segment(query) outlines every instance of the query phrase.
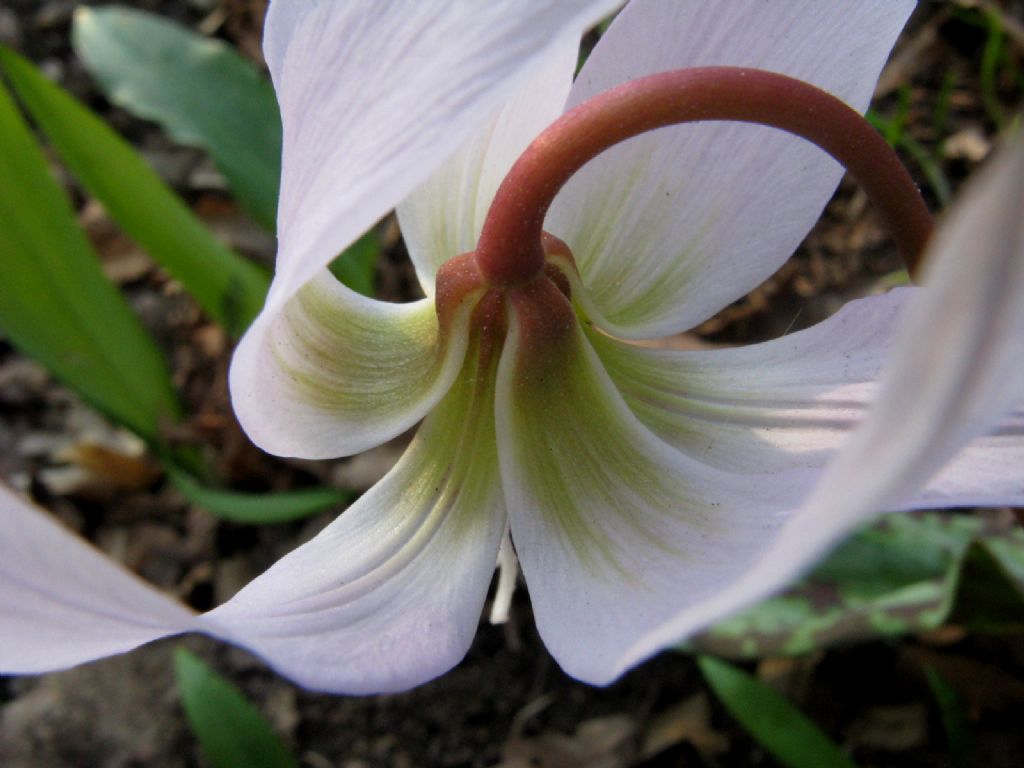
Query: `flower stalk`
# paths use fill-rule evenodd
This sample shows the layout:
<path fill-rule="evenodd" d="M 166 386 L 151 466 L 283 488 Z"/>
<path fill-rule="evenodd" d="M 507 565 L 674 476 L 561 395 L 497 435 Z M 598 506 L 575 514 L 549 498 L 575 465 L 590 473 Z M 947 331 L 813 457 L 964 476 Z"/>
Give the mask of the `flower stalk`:
<path fill-rule="evenodd" d="M 689 122 L 732 121 L 755 123 L 782 129 L 814 143 L 844 165 L 859 182 L 880 211 L 912 276 L 917 272 L 922 252 L 935 224 L 914 181 L 889 145 L 858 112 L 833 95 L 805 82 L 769 71 L 737 67 L 699 67 L 666 72 L 630 81 L 597 96 L 566 113 L 540 134 L 520 157 L 502 183 L 487 216 L 474 257 L 485 280 L 495 286 L 509 286 L 529 281 L 543 273 L 546 258 L 541 237 L 545 214 L 562 186 L 587 162 L 618 143 L 651 130 Z"/>

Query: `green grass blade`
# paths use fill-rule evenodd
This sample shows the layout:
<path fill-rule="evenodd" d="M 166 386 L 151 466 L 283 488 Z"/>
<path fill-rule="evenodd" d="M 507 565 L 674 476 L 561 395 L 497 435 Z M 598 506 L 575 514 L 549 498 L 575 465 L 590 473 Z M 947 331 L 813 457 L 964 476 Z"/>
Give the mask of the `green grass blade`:
<path fill-rule="evenodd" d="M 952 200 L 953 195 L 951 186 L 940 164 L 924 146 L 908 135 L 902 135 L 898 148 L 910 155 L 922 170 L 939 203 L 943 208 L 948 207 Z"/>
<path fill-rule="evenodd" d="M 713 657 L 702 656 L 697 661 L 708 684 L 725 707 L 748 732 L 781 763 L 792 768 L 857 768 L 850 758 L 795 707 L 772 689 L 739 669 Z"/>
<path fill-rule="evenodd" d="M 168 468 L 168 474 L 174 485 L 185 498 L 214 515 L 233 522 L 260 525 L 290 522 L 340 505 L 352 500 L 354 494 L 348 490 L 320 487 L 270 493 L 248 493 L 210 488 L 184 472 L 175 468 Z"/>
<path fill-rule="evenodd" d="M 179 142 L 205 149 L 225 176 L 237 199 L 257 220 L 273 230 L 280 174 L 281 124 L 278 106 L 271 86 L 253 66 L 224 43 L 201 36 L 181 26 L 140 11 L 113 7 L 100 9 L 80 8 L 75 12 L 72 39 L 77 54 L 104 89 L 110 100 L 132 113 L 159 123 Z"/>
<path fill-rule="evenodd" d="M 926 667 L 925 673 L 928 684 L 939 711 L 950 750 L 950 755 L 954 768 L 969 768 L 971 761 L 971 740 L 965 705 L 957 690 L 949 683 L 932 667 Z"/>
<path fill-rule="evenodd" d="M 982 54 L 982 59 L 980 67 L 980 74 L 982 86 L 982 102 L 990 118 L 1000 130 L 1005 126 L 1006 117 L 999 99 L 998 76 L 998 70 L 1004 54 L 1004 34 L 1000 17 L 996 13 L 986 12 L 983 16 L 987 30 L 986 42 Z"/>
<path fill-rule="evenodd" d="M 905 115 L 889 118 L 869 110 L 865 117 L 886 139 L 893 148 L 901 150 L 909 154 L 922 170 L 937 199 L 943 207 L 948 205 L 952 197 L 950 184 L 942 169 L 941 165 L 924 146 L 907 134 L 904 130 Z"/>
<path fill-rule="evenodd" d="M 186 714 L 205 756 L 212 768 L 297 768 L 298 764 L 261 714 L 232 684 L 216 673 L 197 657 L 180 646 L 175 652 L 174 661 L 176 677 Z"/>
<path fill-rule="evenodd" d="M 223 246 L 131 147 L 96 116 L 51 82 L 23 58 L 0 46 L 0 64 L 24 106 L 46 134 L 70 170 L 106 208 L 122 229 L 185 286 L 205 311 L 236 337 L 242 333 L 261 308 L 270 279 L 261 269 Z"/>
<path fill-rule="evenodd" d="M 162 355 L 114 286 L 107 280 L 62 191 L 51 176 L 46 160 L 8 93 L 0 81 L 0 287 L 0 329 L 18 347 L 45 366 L 89 402 L 149 441 L 157 441 L 162 423 L 179 418 L 180 410 Z"/>
<path fill-rule="evenodd" d="M 1024 528 L 997 515 L 980 514 L 969 516 L 939 513 L 887 515 L 849 538 L 803 579 L 784 592 L 720 622 L 687 642 L 687 648 L 721 657 L 750 659 L 769 656 L 804 654 L 841 643 L 924 632 L 949 623 L 966 627 L 973 633 L 1019 632 L 1024 626 Z"/>
<path fill-rule="evenodd" d="M 375 296 L 375 268 L 380 252 L 380 240 L 374 232 L 370 231 L 355 242 L 329 265 L 332 274 L 345 285 L 358 293 L 371 297 Z"/>
<path fill-rule="evenodd" d="M 958 81 L 957 73 L 948 70 L 944 76 L 936 101 L 932 117 L 932 129 L 937 140 L 941 139 L 947 134 L 951 109 L 952 96 Z"/>

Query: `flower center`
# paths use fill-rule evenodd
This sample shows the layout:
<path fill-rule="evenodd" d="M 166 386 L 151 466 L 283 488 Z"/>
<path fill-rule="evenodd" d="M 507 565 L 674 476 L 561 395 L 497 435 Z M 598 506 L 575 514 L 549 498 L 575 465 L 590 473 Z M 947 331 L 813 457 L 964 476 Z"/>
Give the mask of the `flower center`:
<path fill-rule="evenodd" d="M 463 254 L 447 261 L 437 272 L 435 302 L 442 330 L 448 329 L 459 311 L 471 304 L 470 329 L 481 345 L 482 359 L 499 350 L 508 331 L 508 316 L 510 304 L 514 306 L 519 315 L 526 318 L 524 330 L 538 337 L 561 337 L 565 328 L 575 317 L 571 303 L 571 285 L 565 269 L 575 269 L 575 263 L 568 245 L 545 231 L 540 239 L 544 258 L 537 270 L 512 282 L 496 280 L 481 269 L 475 252 Z"/>
<path fill-rule="evenodd" d="M 708 67 L 667 72 L 628 82 L 599 95 L 569 111 L 542 132 L 513 165 L 500 186 L 484 222 L 476 250 L 447 261 L 436 275 L 436 306 L 443 334 L 459 312 L 473 306 L 470 332 L 478 336 L 485 359 L 504 344 L 512 306 L 523 345 L 543 357 L 561 344 L 575 324 L 569 276 L 575 281 L 575 263 L 567 245 L 542 229 L 546 213 L 559 190 L 582 166 L 612 146 L 642 133 L 680 123 L 723 120 L 765 124 L 810 140 L 842 163 L 855 175 L 879 207 L 912 273 L 933 228 L 931 216 L 913 181 L 888 144 L 856 110 L 812 85 L 775 73 L 746 68 Z"/>

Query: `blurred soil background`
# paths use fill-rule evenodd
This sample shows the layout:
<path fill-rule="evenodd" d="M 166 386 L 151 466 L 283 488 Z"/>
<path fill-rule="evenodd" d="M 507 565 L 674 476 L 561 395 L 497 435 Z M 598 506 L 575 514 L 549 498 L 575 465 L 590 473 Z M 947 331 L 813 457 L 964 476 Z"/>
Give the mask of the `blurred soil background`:
<path fill-rule="evenodd" d="M 666 653 L 602 690 L 565 677 L 538 640 L 525 591 L 519 590 L 507 626 L 482 625 L 466 661 L 438 680 L 404 695 L 355 698 L 310 694 L 279 678 L 246 652 L 196 637 L 181 641 L 246 691 L 308 768 L 404 768 L 416 766 L 535 768 L 777 765 L 713 699 L 689 655 Z M 288 525 L 256 527 L 225 523 L 186 503 L 128 434 L 116 429 L 0 338 L 0 476 L 132 569 L 201 611 L 218 603 L 332 519 L 331 513 Z M 748 666 L 806 712 L 862 766 L 1017 766 L 1024 751 L 1024 638 L 976 636 L 952 626 L 923 636 L 850 645 L 795 658 L 770 658 Z M 1003 63 L 992 64 L 990 34 L 958 13 L 967 3 L 922 2 L 883 75 L 874 107 L 881 129 L 895 138 L 935 210 L 989 154 L 995 134 L 1021 107 L 1024 84 L 1024 1 L 980 3 L 1001 20 Z M 40 678 L 0 679 L 0 767 L 9 768 L 168 766 L 182 768 L 205 765 L 187 726 L 173 681 L 171 653 L 177 641 L 165 641 L 119 658 Z M 365 490 L 401 452 L 402 440 L 351 460 L 318 463 L 269 459 L 247 443 L 231 415 L 225 383 L 231 343 L 184 292 L 118 231 L 98 206 L 55 164 L 106 267 L 165 350 L 191 418 L 181 436 L 210 446 L 218 468 L 235 489 L 259 491 L 325 483 Z M 745 343 L 775 337 L 826 318 L 846 301 L 899 282 L 900 259 L 861 190 L 845 181 L 821 221 L 794 258 L 760 288 L 677 342 L 684 345 Z M 201 152 L 177 146 L 160 129 L 108 104 L 69 48 L 72 2 L 0 0 L 0 42 L 20 51 L 114 126 L 233 248 L 271 266 L 275 241 L 236 208 L 219 173 Z M 154 12 L 231 43 L 257 62 L 264 4 L 258 0 L 150 0 L 125 4 Z M 926 665 L 937 667 L 965 702 L 972 747 L 968 763 L 954 763 L 924 671 Z M 380 226 L 387 252 L 377 272 L 378 294 L 393 301 L 414 298 L 416 287 L 393 221 Z"/>

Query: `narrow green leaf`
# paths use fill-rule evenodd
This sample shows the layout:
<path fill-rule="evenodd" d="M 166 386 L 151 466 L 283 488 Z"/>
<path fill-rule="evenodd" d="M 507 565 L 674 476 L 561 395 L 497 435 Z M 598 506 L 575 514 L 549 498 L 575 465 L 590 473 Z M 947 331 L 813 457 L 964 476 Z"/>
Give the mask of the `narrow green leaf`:
<path fill-rule="evenodd" d="M 183 27 L 150 14 L 123 8 L 112 7 L 100 9 L 80 8 L 75 12 L 72 39 L 76 52 L 112 102 L 137 115 L 160 123 L 178 142 L 206 149 L 226 178 L 239 202 L 266 227 L 274 229 L 280 170 L 281 126 L 279 111 L 272 88 L 255 67 L 222 42 L 203 37 Z"/>
<path fill-rule="evenodd" d="M 957 690 L 949 683 L 932 667 L 927 667 L 925 671 L 926 677 L 940 714 L 949 747 L 954 768 L 966 768 L 970 765 L 971 741 L 965 704 Z"/>
<path fill-rule="evenodd" d="M 886 290 L 897 287 L 904 287 L 911 286 L 913 283 L 908 271 L 905 269 L 898 269 L 884 275 L 878 282 L 879 287 Z"/>
<path fill-rule="evenodd" d="M 866 118 L 886 139 L 891 146 L 908 154 L 921 169 L 941 206 L 947 206 L 953 197 L 949 181 L 942 169 L 941 164 L 926 147 L 914 139 L 903 129 L 906 118 L 906 114 L 899 114 L 895 117 L 888 118 L 870 110 L 866 114 Z"/>
<path fill-rule="evenodd" d="M 802 581 L 783 594 L 725 620 L 689 642 L 687 647 L 701 652 L 736 658 L 804 653 L 838 643 L 931 630 L 950 620 L 976 631 L 1016 631 L 1024 627 L 1024 529 L 997 515 L 917 513 L 887 516 L 847 541 Z"/>
<path fill-rule="evenodd" d="M 940 205 L 946 207 L 951 203 L 953 195 L 950 183 L 939 162 L 928 149 L 905 133 L 900 139 L 899 148 L 908 154 L 919 165 Z"/>
<path fill-rule="evenodd" d="M 232 684 L 216 673 L 197 657 L 180 646 L 175 651 L 175 673 L 187 717 L 205 756 L 213 768 L 297 768 L 298 763 L 288 751 L 262 715 Z"/>
<path fill-rule="evenodd" d="M 236 337 L 242 333 L 261 308 L 270 279 L 265 273 L 221 244 L 132 148 L 97 117 L 45 77 L 25 59 L 0 46 L 0 64 L 22 102 L 47 135 L 71 171 L 107 209 L 123 230 L 179 280 L 209 314 Z"/>
<path fill-rule="evenodd" d="M 945 73 L 936 101 L 932 117 L 932 131 L 936 137 L 945 137 L 948 129 L 951 110 L 952 96 L 958 81 L 958 77 L 955 71 L 950 70 Z M 942 151 L 942 143 L 940 142 L 938 151 Z"/>
<path fill-rule="evenodd" d="M 186 473 L 176 468 L 168 468 L 168 475 L 176 488 L 191 502 L 224 519 L 234 522 L 259 525 L 289 522 L 341 505 L 351 500 L 354 495 L 351 491 L 321 487 L 269 493 L 247 493 L 210 488 Z"/>
<path fill-rule="evenodd" d="M 1017 546 L 1001 547 L 1002 542 L 983 540 L 972 543 L 961 563 L 954 604 L 949 618 L 950 622 L 976 633 L 990 633 L 1019 632 L 1024 626 L 1024 603 L 1019 573 L 1014 577 L 1015 569 L 1019 567 L 1022 552 L 1018 539 Z"/>
<path fill-rule="evenodd" d="M 373 297 L 375 293 L 375 268 L 380 254 L 380 241 L 376 234 L 371 230 L 356 241 L 329 265 L 332 274 L 345 285 L 355 291 L 366 296 Z"/>
<path fill-rule="evenodd" d="M 784 698 L 772 689 L 741 670 L 713 657 L 702 656 L 697 660 L 707 683 L 732 716 L 770 753 L 778 760 L 791 768 L 855 768 L 855 763 L 812 722 Z"/>
<path fill-rule="evenodd" d="M 157 441 L 162 423 L 178 419 L 180 411 L 164 359 L 116 288 L 107 280 L 62 191 L 52 177 L 44 157 L 6 89 L 0 81 L 0 298 L 0 328 L 18 348 L 44 365 L 89 402 L 149 441 Z"/>
<path fill-rule="evenodd" d="M 999 98 L 998 75 L 998 69 L 1004 53 L 1004 32 L 1001 19 L 998 13 L 991 11 L 985 11 L 983 15 L 988 32 L 985 45 L 983 50 L 980 71 L 982 86 L 982 101 L 990 118 L 1000 130 L 1005 126 L 1006 116 Z"/>

